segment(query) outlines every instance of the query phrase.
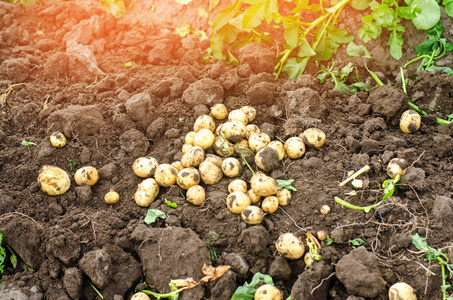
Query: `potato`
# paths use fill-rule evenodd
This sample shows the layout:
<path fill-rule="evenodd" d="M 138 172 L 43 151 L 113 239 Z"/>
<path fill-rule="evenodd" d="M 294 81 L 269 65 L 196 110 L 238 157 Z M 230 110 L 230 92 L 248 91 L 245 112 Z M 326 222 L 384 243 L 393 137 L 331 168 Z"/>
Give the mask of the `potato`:
<path fill-rule="evenodd" d="M 321 214 L 325 215 L 329 214 L 331 210 L 330 206 L 326 205 L 322 205 L 324 206 L 321 206 L 320 211 Z"/>
<path fill-rule="evenodd" d="M 240 191 L 244 193 L 247 193 L 247 184 L 244 180 L 240 179 L 236 179 L 229 183 L 228 188 L 228 192 L 231 193 L 235 191 Z"/>
<path fill-rule="evenodd" d="M 209 161 L 213 163 L 220 168 L 223 160 L 222 159 L 222 158 L 216 155 L 212 154 L 207 154 L 205 160 L 205 161 Z"/>
<path fill-rule="evenodd" d="M 239 174 L 241 170 L 241 164 L 238 159 L 231 157 L 229 157 L 222 161 L 221 169 L 226 176 L 231 178 L 239 175 Z"/>
<path fill-rule="evenodd" d="M 264 213 L 262 209 L 256 206 L 251 205 L 244 208 L 241 214 L 242 219 L 248 224 L 253 225 L 261 224 L 264 218 Z"/>
<path fill-rule="evenodd" d="M 287 156 L 291 158 L 292 159 L 297 159 L 301 157 L 305 154 L 305 145 L 303 141 L 298 137 L 292 137 L 287 140 L 284 145 Z"/>
<path fill-rule="evenodd" d="M 198 146 L 194 146 L 186 153 L 181 157 L 181 161 L 182 165 L 186 168 L 191 167 L 197 167 L 203 162 L 205 158 L 205 154 L 204 150 L 200 147 Z"/>
<path fill-rule="evenodd" d="M 301 240 L 300 240 L 295 236 L 291 233 L 286 233 L 281 235 L 278 239 L 276 243 L 276 248 L 279 253 L 284 257 L 288 259 L 292 259 L 293 260 L 301 258 L 304 255 L 305 249 L 304 245 Z"/>
<path fill-rule="evenodd" d="M 150 300 L 149 296 L 146 294 L 142 292 L 137 292 L 139 293 L 136 293 L 132 296 L 130 300 Z"/>
<path fill-rule="evenodd" d="M 388 164 L 387 169 L 387 173 L 391 178 L 395 178 L 397 174 L 398 175 L 403 176 L 406 172 L 408 167 L 408 163 L 404 159 L 400 158 L 393 158 Z"/>
<path fill-rule="evenodd" d="M 327 235 L 326 231 L 322 230 L 321 230 L 317 232 L 317 238 L 319 241 L 323 241 L 327 239 Z"/>
<path fill-rule="evenodd" d="M 308 146 L 308 147 L 319 148 L 323 146 L 326 140 L 326 134 L 321 130 L 317 128 L 310 128 L 306 130 L 299 136 L 302 140 L 303 140 L 304 144 Z"/>
<path fill-rule="evenodd" d="M 271 141 L 270 136 L 265 133 L 259 132 L 261 133 L 255 133 L 251 135 L 250 136 L 248 140 L 249 142 L 249 148 L 255 153 L 263 147 L 266 147 Z"/>
<path fill-rule="evenodd" d="M 202 129 L 208 129 L 212 132 L 216 131 L 215 130 L 215 123 L 214 119 L 210 116 L 206 115 L 200 115 L 196 120 L 194 124 L 194 131 L 197 132 L 201 130 Z"/>
<path fill-rule="evenodd" d="M 285 156 L 286 155 L 284 146 L 282 142 L 278 141 L 271 141 L 267 146 L 277 151 L 279 157 L 279 161 L 281 161 Z"/>
<path fill-rule="evenodd" d="M 155 158 L 151 157 L 138 157 L 134 162 L 132 166 L 132 167 L 134 174 L 140 177 L 145 178 L 149 178 L 153 176 L 158 165 L 158 161 Z"/>
<path fill-rule="evenodd" d="M 186 200 L 190 203 L 196 206 L 198 206 L 202 204 L 204 202 L 205 198 L 205 191 L 203 187 L 199 185 L 195 185 L 187 189 L 186 196 Z"/>
<path fill-rule="evenodd" d="M 178 173 L 176 183 L 177 181 L 178 186 L 179 186 L 184 189 L 188 189 L 193 186 L 198 185 L 200 181 L 200 175 L 198 170 L 192 167 L 190 167 L 182 170 Z"/>
<path fill-rule="evenodd" d="M 85 166 L 77 170 L 74 176 L 75 182 L 79 185 L 84 185 L 93 186 L 98 181 L 99 177 L 99 175 L 97 169 L 91 166 Z"/>
<path fill-rule="evenodd" d="M 251 189 L 247 191 L 247 195 L 250 199 L 252 203 L 252 204 L 256 204 L 256 203 L 260 202 L 261 198 L 261 196 L 257 195 L 253 189 Z"/>
<path fill-rule="evenodd" d="M 216 165 L 212 162 L 206 160 L 201 163 L 199 167 L 199 171 L 201 178 L 202 181 L 207 185 L 213 185 L 217 183 L 222 179 L 223 175 L 223 173 L 221 169 Z"/>
<path fill-rule="evenodd" d="M 152 204 L 152 203 L 158 195 L 159 193 L 159 185 L 155 179 L 153 178 L 148 178 L 139 183 L 138 186 L 137 190 L 134 195 L 134 199 L 137 205 L 141 206 L 142 207 L 147 207 Z"/>
<path fill-rule="evenodd" d="M 260 133 L 260 130 L 258 126 L 254 124 L 250 124 L 246 125 L 246 139 L 249 139 L 252 134 L 255 133 Z"/>
<path fill-rule="evenodd" d="M 291 192 L 285 188 L 282 189 L 281 189 L 277 192 L 276 196 L 278 200 L 279 205 L 281 206 L 285 206 L 289 204 L 291 200 Z"/>
<path fill-rule="evenodd" d="M 104 199 L 104 201 L 108 204 L 114 204 L 118 202 L 120 197 L 118 193 L 112 190 L 109 191 L 109 192 L 105 194 Z"/>
<path fill-rule="evenodd" d="M 185 137 L 185 143 L 191 145 L 195 144 L 194 143 L 194 138 L 197 132 L 193 131 L 191 131 L 187 133 Z"/>
<path fill-rule="evenodd" d="M 56 196 L 64 194 L 69 189 L 71 184 L 69 176 L 64 170 L 55 166 L 45 165 L 41 167 L 37 180 L 40 184 L 42 190 L 51 196 Z"/>
<path fill-rule="evenodd" d="M 175 184 L 176 182 L 176 178 L 178 173 L 178 169 L 175 167 L 169 164 L 160 164 L 156 169 L 154 177 L 158 184 L 163 187 L 168 187 Z"/>
<path fill-rule="evenodd" d="M 181 162 L 182 161 L 176 161 L 170 164 L 172 165 L 172 166 L 176 168 L 178 172 L 182 170 L 184 167 Z"/>
<path fill-rule="evenodd" d="M 417 298 L 412 287 L 406 283 L 402 282 L 399 282 L 392 285 L 389 290 L 389 299 L 392 300 L 417 300 Z"/>
<path fill-rule="evenodd" d="M 194 146 L 198 146 L 204 149 L 206 149 L 212 146 L 214 142 L 215 138 L 214 134 L 209 130 L 207 129 L 201 129 L 201 130 L 197 132 L 194 138 Z"/>
<path fill-rule="evenodd" d="M 192 144 L 185 144 L 187 143 L 183 144 L 182 149 L 182 151 L 184 154 L 188 152 L 193 146 Z"/>
<path fill-rule="evenodd" d="M 226 139 L 231 142 L 234 143 L 241 141 L 245 136 L 246 131 L 246 127 L 245 124 L 238 121 L 229 121 L 225 123 L 224 123 L 222 127 L 222 131 L 224 134 Z"/>
<path fill-rule="evenodd" d="M 271 196 L 276 194 L 278 190 L 278 185 L 275 179 L 269 176 L 268 176 L 261 172 L 257 172 L 252 177 L 250 181 L 251 185 L 251 187 L 257 195 L 264 197 L 266 197 Z"/>
<path fill-rule="evenodd" d="M 315 261 L 314 259 L 308 251 L 306 254 L 305 252 L 304 258 L 304 262 L 306 266 L 306 269 L 310 268 L 311 266 Z"/>
<path fill-rule="evenodd" d="M 232 110 L 228 115 L 228 120 L 231 121 L 237 121 L 242 123 L 247 124 L 247 114 L 241 110 L 237 109 L 238 110 Z"/>
<path fill-rule="evenodd" d="M 50 141 L 52 145 L 53 146 L 59 148 L 59 147 L 63 147 L 66 145 L 67 141 L 63 133 L 59 132 L 53 132 L 50 137 Z"/>
<path fill-rule="evenodd" d="M 279 167 L 280 166 L 279 159 L 279 155 L 277 151 L 270 147 L 265 147 L 261 148 L 255 156 L 254 159 L 256 165 L 261 169 L 265 171 L 271 171 Z"/>
<path fill-rule="evenodd" d="M 263 285 L 257 289 L 254 296 L 254 300 L 282 300 L 283 298 L 282 292 L 277 288 L 275 286 L 268 284 L 264 284 L 266 285 Z"/>
<path fill-rule="evenodd" d="M 249 206 L 251 205 L 251 201 L 248 196 L 245 193 L 237 191 L 236 192 L 230 193 L 227 198 L 226 200 L 228 209 L 233 213 L 237 214 L 241 214 L 245 207 Z"/>
<path fill-rule="evenodd" d="M 223 129 L 223 124 L 221 124 L 216 128 L 215 132 L 214 132 L 216 137 L 219 136 L 221 136 L 221 132 Z"/>
<path fill-rule="evenodd" d="M 421 117 L 418 113 L 413 110 L 406 110 L 402 115 L 400 119 L 400 129 L 405 133 L 413 133 L 417 131 L 420 127 L 421 123 Z"/>
<path fill-rule="evenodd" d="M 278 209 L 279 205 L 278 198 L 274 196 L 268 196 L 267 198 L 266 196 L 261 204 L 261 209 L 266 213 L 273 213 Z"/>
<path fill-rule="evenodd" d="M 217 136 L 214 142 L 213 149 L 214 147 L 214 150 L 219 156 L 224 157 L 228 157 L 234 154 L 235 152 L 233 146 L 233 145 L 226 141 L 221 136 Z"/>
<path fill-rule="evenodd" d="M 236 146 L 249 149 L 249 147 L 248 140 L 246 139 L 242 139 L 242 140 L 234 144 L 236 145 Z"/>
<path fill-rule="evenodd" d="M 224 104 L 218 103 L 220 104 L 215 104 L 211 109 L 211 115 L 215 118 L 219 120 L 222 120 L 226 118 L 228 114 L 227 108 L 226 108 Z"/>
<path fill-rule="evenodd" d="M 251 122 L 255 119 L 256 113 L 256 109 L 250 106 L 244 106 L 239 109 L 242 111 L 246 114 L 247 118 L 247 122 L 245 123 L 249 123 Z"/>

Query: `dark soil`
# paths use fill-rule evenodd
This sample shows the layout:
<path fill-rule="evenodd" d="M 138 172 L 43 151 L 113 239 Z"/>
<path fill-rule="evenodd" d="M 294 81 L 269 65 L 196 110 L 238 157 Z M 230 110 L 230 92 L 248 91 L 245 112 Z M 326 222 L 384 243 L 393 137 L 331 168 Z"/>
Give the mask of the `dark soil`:
<path fill-rule="evenodd" d="M 140 17 L 116 20 L 104 12 L 97 3 L 45 1 L 24 7 L 0 2 L 0 93 L 14 84 L 19 84 L 1 105 L 0 118 L 0 231 L 20 260 L 15 268 L 8 262 L 2 277 L 0 299 L 99 299 L 89 282 L 96 286 L 106 299 L 129 299 L 135 290 L 146 288 L 165 293 L 171 279 L 202 278 L 202 264 L 229 265 L 232 269 L 217 280 L 183 292 L 180 299 L 230 299 L 237 286 L 249 281 L 258 272 L 271 275 L 277 287 L 293 299 L 388 299 L 388 288 L 402 280 L 414 288 L 419 299 L 441 299 L 441 271 L 438 264 L 427 262 L 411 243 L 409 235 L 419 233 L 432 247 L 440 248 L 453 259 L 453 125 L 435 125 L 435 117 L 453 113 L 453 77 L 444 74 L 419 72 L 409 79 L 408 93 L 419 106 L 433 114 L 422 117 L 422 127 L 413 134 L 402 134 L 398 124 L 399 116 L 407 107 L 408 96 L 400 89 L 399 64 L 381 53 L 382 60 L 368 65 L 390 84 L 353 95 L 332 90 L 333 84 L 319 85 L 311 75 L 303 75 L 296 80 L 274 79 L 270 73 L 275 63 L 269 49 L 251 45 L 237 55 L 242 65 L 233 67 L 222 62 L 201 64 L 200 54 L 210 43 L 189 36 L 182 39 L 171 32 L 168 21 L 175 14 L 160 15 L 165 25 L 140 20 L 146 11 L 136 12 L 144 3 L 138 2 L 133 10 Z M 162 210 L 168 216 L 150 225 L 143 223 L 148 209 L 136 205 L 132 198 L 141 179 L 134 174 L 131 165 L 139 156 L 152 156 L 162 163 L 170 163 L 181 158 L 184 139 L 199 115 L 208 114 L 211 105 L 222 102 L 230 111 L 249 104 L 257 109 L 256 124 L 273 139 L 284 141 L 310 127 L 318 127 L 327 134 L 326 144 L 320 149 L 309 148 L 303 157 L 297 160 L 286 159 L 268 175 L 278 179 L 295 179 L 291 203 L 266 216 L 262 225 L 253 226 L 245 224 L 239 215 L 229 213 L 226 206 L 227 186 L 233 179 L 225 177 L 216 185 L 206 187 L 206 200 L 199 208 L 185 201 L 185 191 L 176 186 L 162 188 L 150 208 Z M 329 246 L 322 242 L 322 259 L 307 269 L 302 259 L 289 261 L 278 254 L 274 244 L 281 234 L 290 232 L 305 241 L 307 232 L 314 233 L 325 230 L 335 242 Z M 370 214 L 348 209 L 335 203 L 335 195 L 359 206 L 371 205 L 383 198 L 381 183 L 387 179 L 386 165 L 394 157 L 405 158 L 411 166 L 397 187 L 394 195 Z M 37 181 L 38 171 L 44 165 L 53 165 L 65 169 L 71 176 L 71 188 L 64 195 L 53 197 L 43 193 Z M 92 187 L 76 185 L 72 178 L 77 168 L 88 165 L 97 167 L 101 180 Z M 366 164 L 372 169 L 361 177 L 366 185 L 354 196 L 348 196 L 353 186 L 339 187 L 338 183 Z M 425 38 L 419 32 L 407 30 L 405 56 L 410 57 L 415 46 Z M 55 131 L 63 131 L 69 142 L 64 148 L 52 148 L 48 137 Z M 102 198 L 111 188 L 120 193 L 120 202 L 107 205 Z M 362 238 L 368 245 L 354 249 L 346 241 Z M 238 177 L 248 182 L 253 174 L 245 166 Z M 322 205 L 329 205 L 332 211 L 324 216 L 319 211 Z M 381 40 L 373 50 L 379 54 L 387 42 Z M 133 60 L 138 66 L 126 69 L 123 64 Z M 452 28 L 450 19 L 445 19 L 444 28 Z M 168 207 L 166 200 L 178 204 L 177 208 Z M 451 66 L 451 55 L 441 62 Z M 37 145 L 21 146 L 24 139 Z M 360 68 L 361 78 L 367 79 L 366 71 Z M 452 32 L 447 30 L 447 38 L 451 39 Z M 207 20 L 196 24 L 202 28 Z"/>

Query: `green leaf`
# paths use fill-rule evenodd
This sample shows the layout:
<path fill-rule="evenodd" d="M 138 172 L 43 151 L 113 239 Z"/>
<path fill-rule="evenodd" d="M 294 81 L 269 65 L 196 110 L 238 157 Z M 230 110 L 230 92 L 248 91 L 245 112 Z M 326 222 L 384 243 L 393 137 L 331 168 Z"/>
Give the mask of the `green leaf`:
<path fill-rule="evenodd" d="M 356 82 L 358 83 L 351 84 L 350 87 L 357 88 L 357 89 L 362 90 L 362 88 L 365 92 L 369 92 L 372 87 L 373 86 L 370 86 L 362 82 Z"/>
<path fill-rule="evenodd" d="M 418 29 L 423 30 L 427 30 L 435 26 L 439 22 L 441 15 L 441 11 L 439 6 L 435 0 L 413 0 L 410 5 L 413 7 L 417 6 L 421 9 L 421 13 L 417 17 L 412 20 L 413 25 Z"/>
<path fill-rule="evenodd" d="M 302 59 L 298 60 L 296 58 L 292 57 L 293 58 L 288 59 L 285 64 L 282 68 L 282 72 L 287 73 L 289 73 L 289 78 L 291 79 L 295 79 L 301 75 L 303 74 L 309 59 L 309 57 L 306 57 Z"/>
<path fill-rule="evenodd" d="M 354 66 L 352 62 L 349 62 L 347 65 L 342 68 L 339 72 L 340 80 L 344 82 L 345 82 L 351 72 L 353 71 L 354 67 Z"/>
<path fill-rule="evenodd" d="M 108 13 L 112 15 L 117 19 L 123 16 L 126 12 L 126 8 L 123 0 L 101 0 L 101 4 L 104 10 Z"/>
<path fill-rule="evenodd" d="M 358 45 L 351 41 L 348 45 L 346 49 L 346 52 L 349 56 L 354 57 L 360 56 L 366 58 L 372 58 L 369 51 L 367 49 L 364 45 Z"/>
<path fill-rule="evenodd" d="M 29 141 L 23 140 L 21 143 L 22 146 L 27 147 L 33 145 L 37 145 L 36 143 Z"/>
<path fill-rule="evenodd" d="M 329 235 L 327 235 L 325 244 L 327 245 L 325 246 L 328 246 L 332 244 L 333 242 Z"/>
<path fill-rule="evenodd" d="M 235 17 L 240 13 L 240 8 L 241 4 L 239 0 L 236 0 L 233 5 L 227 7 L 219 11 L 213 19 L 212 30 L 214 32 L 218 30 L 227 24 Z"/>
<path fill-rule="evenodd" d="M 362 245 L 364 245 L 368 246 L 368 244 L 363 240 L 359 238 L 355 238 L 357 239 L 350 240 L 346 243 L 350 243 L 353 247 L 353 248 L 358 247 Z"/>
<path fill-rule="evenodd" d="M 449 17 L 453 17 L 453 0 L 444 0 L 443 3 L 443 4 L 445 11 Z"/>
<path fill-rule="evenodd" d="M 294 181 L 294 179 L 286 180 L 279 179 L 275 180 L 277 181 L 278 188 L 279 190 L 284 188 L 289 190 L 292 191 L 297 191 L 297 189 L 292 186 L 292 184 Z"/>
<path fill-rule="evenodd" d="M 221 42 L 222 42 L 227 45 L 233 43 L 237 38 L 239 30 L 237 28 L 230 24 L 226 24 L 226 25 L 219 29 L 215 34 L 216 35 L 220 38 Z M 213 35 L 211 35 L 211 43 L 213 39 Z"/>
<path fill-rule="evenodd" d="M 292 20 L 291 17 L 286 18 L 282 18 L 282 22 L 284 27 L 285 27 L 285 32 L 284 34 L 286 43 L 291 49 L 295 48 L 298 44 L 299 40 L 299 26 L 297 23 L 299 17 L 295 16 Z"/>
<path fill-rule="evenodd" d="M 430 250 L 425 238 L 420 237 L 418 233 L 414 234 L 416 235 L 410 235 L 412 244 L 420 251 L 421 251 L 425 252 Z"/>
<path fill-rule="evenodd" d="M 334 26 L 328 26 L 327 29 L 327 34 L 328 38 L 335 42 L 339 44 L 343 43 L 347 43 L 351 42 L 354 38 L 354 36 L 348 33 L 347 30 L 338 28 Z"/>
<path fill-rule="evenodd" d="M 241 26 L 244 28 L 252 28 L 256 27 L 260 25 L 263 19 L 269 24 L 272 21 L 274 13 L 278 13 L 278 9 L 277 0 L 257 0 L 249 1 L 243 0 L 243 2 L 248 3 L 253 5 L 244 11 L 243 25 Z"/>
<path fill-rule="evenodd" d="M 434 39 L 429 39 L 416 46 L 415 50 L 415 54 L 420 55 L 424 55 L 429 53 L 433 48 L 437 47 L 437 41 Z"/>
<path fill-rule="evenodd" d="M 212 52 L 212 56 L 218 60 L 225 60 L 226 58 L 222 51 L 222 42 L 219 34 L 213 32 L 211 36 L 211 42 L 210 47 Z"/>
<path fill-rule="evenodd" d="M 132 61 L 125 63 L 124 67 L 125 66 L 127 68 L 138 66 L 136 65 L 138 64 Z"/>
<path fill-rule="evenodd" d="M 441 285 L 441 290 L 444 294 L 445 293 L 449 290 L 451 289 L 452 285 L 448 284 L 444 285 Z"/>
<path fill-rule="evenodd" d="M 166 199 L 165 198 L 164 202 L 166 205 L 172 208 L 177 208 L 178 206 L 177 204 L 170 201 Z"/>
<path fill-rule="evenodd" d="M 399 60 L 402 56 L 402 51 L 403 39 L 400 33 L 391 32 L 389 39 L 387 44 L 390 46 L 390 53 L 395 59 Z"/>
<path fill-rule="evenodd" d="M 453 76 L 453 69 L 452 69 L 449 67 L 443 67 L 433 66 L 428 67 L 430 68 L 426 68 L 426 71 L 431 72 L 429 71 L 437 70 L 441 71 L 451 76 Z"/>
<path fill-rule="evenodd" d="M 383 194 L 384 192 L 383 200 L 385 200 L 389 198 L 393 195 L 395 188 L 395 184 L 399 181 L 400 177 L 398 174 L 394 179 L 388 179 L 383 182 L 382 186 L 384 189 Z"/>
<path fill-rule="evenodd" d="M 17 267 L 17 256 L 11 251 L 10 261 L 14 269 Z"/>
<path fill-rule="evenodd" d="M 359 30 L 359 37 L 366 43 L 372 39 L 375 39 L 380 37 L 382 30 L 381 26 L 380 26 L 375 23 L 368 23 L 370 24 L 366 24 L 361 28 Z"/>
<path fill-rule="evenodd" d="M 379 26 L 385 27 L 389 27 L 392 26 L 394 21 L 396 17 L 396 13 L 394 9 L 390 7 L 386 4 L 382 4 L 375 10 L 374 11 L 374 15 L 375 23 Z"/>
<path fill-rule="evenodd" d="M 351 0 L 348 4 L 352 6 L 354 9 L 359 10 L 364 10 L 370 7 L 370 2 L 371 4 L 372 0 Z"/>
<path fill-rule="evenodd" d="M 299 51 L 297 55 L 302 58 L 304 57 L 308 57 L 316 55 L 316 53 L 312 48 L 308 42 L 305 38 L 304 38 L 300 40 L 298 44 L 299 46 Z"/>
<path fill-rule="evenodd" d="M 252 300 L 254 299 L 254 295 L 258 287 L 261 283 L 267 284 L 274 285 L 272 278 L 268 275 L 262 274 L 258 272 L 254 276 L 249 285 L 249 283 L 245 282 L 243 286 L 238 287 L 233 295 L 232 294 L 231 300 Z"/>
<path fill-rule="evenodd" d="M 228 51 L 229 58 L 228 62 L 233 65 L 236 66 L 238 66 L 240 64 L 236 57 L 228 50 L 227 53 Z"/>
<path fill-rule="evenodd" d="M 403 18 L 408 19 L 412 19 L 416 18 L 416 16 L 422 12 L 421 8 L 417 6 L 414 7 L 410 6 L 405 6 L 403 7 L 397 7 L 396 12 L 397 10 L 397 15 Z"/>
<path fill-rule="evenodd" d="M 148 209 L 148 211 L 144 221 L 147 224 L 151 224 L 155 222 L 157 218 L 161 218 L 164 219 L 166 218 L 166 214 L 163 211 L 155 209 Z"/>

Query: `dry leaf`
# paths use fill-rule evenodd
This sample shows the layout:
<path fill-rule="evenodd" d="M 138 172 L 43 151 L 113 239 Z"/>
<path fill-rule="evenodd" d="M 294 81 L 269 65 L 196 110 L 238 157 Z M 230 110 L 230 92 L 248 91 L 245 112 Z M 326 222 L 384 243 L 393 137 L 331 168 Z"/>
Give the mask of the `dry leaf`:
<path fill-rule="evenodd" d="M 183 279 L 171 280 L 171 284 L 172 282 L 176 287 L 181 288 L 185 288 L 189 289 L 194 287 L 198 285 L 199 284 L 192 279 L 194 278 L 186 278 L 188 279 Z"/>
<path fill-rule="evenodd" d="M 222 265 L 215 268 L 211 266 L 204 265 L 202 269 L 203 274 L 206 275 L 205 277 L 200 280 L 200 282 L 204 282 L 213 281 L 221 277 L 225 272 L 231 268 L 230 266 L 226 266 Z"/>

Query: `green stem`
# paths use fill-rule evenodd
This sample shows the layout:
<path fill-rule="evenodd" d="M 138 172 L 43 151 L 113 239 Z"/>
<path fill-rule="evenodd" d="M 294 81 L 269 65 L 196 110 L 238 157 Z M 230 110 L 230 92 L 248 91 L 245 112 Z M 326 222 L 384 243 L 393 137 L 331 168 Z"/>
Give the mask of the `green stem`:
<path fill-rule="evenodd" d="M 99 291 L 92 283 L 89 279 L 88 282 L 90 285 L 99 296 L 101 299 L 105 298 L 103 296 Z"/>
<path fill-rule="evenodd" d="M 141 290 L 140 292 L 156 297 L 157 299 L 166 298 L 172 298 L 184 290 L 188 288 L 185 287 L 180 289 L 179 289 L 166 294 L 161 294 L 153 292 L 146 290 Z"/>
<path fill-rule="evenodd" d="M 373 205 L 364 207 L 356 206 L 337 197 L 334 197 L 335 202 L 347 208 L 355 210 L 360 210 L 365 212 L 366 213 L 370 212 L 370 211 L 376 207 L 377 207 L 384 201 L 381 201 Z"/>
<path fill-rule="evenodd" d="M 421 59 L 426 58 L 430 58 L 430 56 L 428 55 L 421 55 L 423 56 L 418 56 L 418 57 L 406 63 L 403 67 L 404 68 L 408 68 L 406 67 L 413 63 Z"/>
<path fill-rule="evenodd" d="M 255 175 L 255 173 L 251 167 L 248 163 L 244 156 L 241 154 L 240 155 L 241 157 L 252 173 L 252 175 Z"/>
<path fill-rule="evenodd" d="M 406 95 L 407 93 L 407 85 L 406 80 L 404 75 L 404 71 L 402 67 L 400 67 L 400 71 L 402 82 L 403 91 L 404 91 Z"/>
<path fill-rule="evenodd" d="M 285 53 L 281 59 L 279 60 L 278 65 L 278 71 L 275 77 L 276 80 L 279 76 L 281 72 L 282 68 L 284 64 L 288 58 L 293 49 L 287 49 L 283 52 Z"/>
<path fill-rule="evenodd" d="M 410 101 L 408 101 L 408 105 L 415 111 L 421 115 L 425 115 L 426 117 L 427 113 L 426 112 L 420 109 L 417 105 Z M 451 123 L 453 121 L 449 121 L 438 117 L 436 117 L 436 123 L 440 125 L 446 125 Z"/>

